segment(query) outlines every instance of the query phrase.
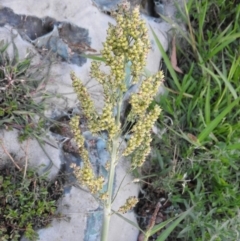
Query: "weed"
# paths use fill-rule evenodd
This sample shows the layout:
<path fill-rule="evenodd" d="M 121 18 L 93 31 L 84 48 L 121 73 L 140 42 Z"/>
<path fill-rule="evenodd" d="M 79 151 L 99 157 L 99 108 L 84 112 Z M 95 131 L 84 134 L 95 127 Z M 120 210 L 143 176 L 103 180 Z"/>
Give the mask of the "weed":
<path fill-rule="evenodd" d="M 41 64 L 33 65 L 33 59 L 35 55 L 31 52 L 27 53 L 24 59 L 20 59 L 18 51 L 14 41 L 15 36 L 12 33 L 12 38 L 11 43 L 0 41 L 0 127 L 10 131 L 13 128 L 19 130 L 19 141 L 23 141 L 29 138 L 36 138 L 42 148 L 40 137 L 44 134 L 44 129 L 47 119 L 44 115 L 46 104 L 45 97 L 49 97 L 44 89 L 48 78 L 48 74 L 51 64 L 44 65 L 44 60 Z M 0 175 L 0 241 L 18 241 L 23 235 L 30 240 L 37 240 L 38 236 L 34 229 L 45 227 L 51 222 L 54 217 L 59 217 L 55 214 L 56 208 L 56 201 L 62 194 L 61 185 L 58 185 L 58 179 L 51 183 L 47 178 L 47 173 L 40 177 L 35 170 L 27 170 L 27 162 L 23 171 L 16 163 L 13 157 L 7 152 L 6 148 L 2 145 L 3 150 L 7 154 L 15 168 L 11 165 L 1 166 Z M 11 58 L 7 51 L 9 47 L 13 47 L 13 55 Z"/>
<path fill-rule="evenodd" d="M 33 65 L 32 60 L 35 54 L 28 52 L 24 59 L 20 60 L 17 47 L 14 42 L 15 37 L 13 34 L 11 44 L 0 40 L 0 118 L 0 127 L 8 129 L 15 128 L 19 130 L 20 134 L 19 138 L 21 142 L 29 137 L 40 136 L 43 132 L 43 127 L 46 120 L 43 114 L 45 107 L 44 97 L 43 91 L 45 87 L 47 76 L 45 66 L 41 65 Z M 10 57 L 7 51 L 10 45 L 13 47 L 13 57 Z M 41 93 L 41 101 L 36 102 L 36 96 L 38 98 Z"/>
<path fill-rule="evenodd" d="M 108 131 L 108 150 L 111 157 L 104 167 L 108 172 L 108 177 L 96 176 L 91 163 L 88 157 L 88 153 L 84 146 L 84 138 L 79 127 L 79 117 L 73 117 L 70 124 L 81 156 L 83 160 L 83 167 L 73 166 L 74 172 L 80 184 L 86 187 L 99 201 L 103 209 L 103 223 L 101 237 L 102 241 L 108 241 L 108 232 L 110 219 L 112 214 L 117 215 L 126 221 L 133 225 L 131 221 L 126 219 L 121 213 L 125 213 L 133 208 L 138 201 L 137 197 L 129 197 L 124 205 L 120 207 L 118 211 L 112 210 L 113 194 L 114 193 L 113 186 L 115 170 L 121 156 L 129 157 L 131 160 L 131 165 L 130 172 L 143 164 L 150 151 L 151 133 L 151 129 L 155 121 L 159 118 L 160 112 L 160 108 L 156 105 L 151 108 L 149 106 L 157 92 L 162 80 L 163 76 L 161 71 L 154 75 L 144 78 L 143 71 L 149 46 L 149 41 L 147 35 L 147 29 L 144 22 L 140 18 L 138 9 L 134 9 L 132 13 L 124 3 L 119 9 L 116 19 L 116 26 L 111 25 L 107 31 L 108 35 L 102 51 L 103 58 L 99 59 L 111 70 L 109 75 L 101 71 L 99 62 L 93 62 L 91 68 L 91 77 L 97 79 L 103 88 L 105 104 L 101 115 L 97 115 L 92 101 L 86 89 L 74 73 L 71 73 L 74 88 L 78 96 L 83 114 L 87 120 L 89 130 L 94 134 L 99 134 L 103 131 Z M 174 221 L 159 240 L 165 240 L 176 224 L 180 222 L 188 213 L 187 212 L 164 223 L 155 226 L 154 221 L 149 227 L 147 231 L 141 230 L 145 241 L 152 235 L 174 220 Z M 139 84 L 139 88 L 138 92 L 131 95 L 130 101 L 131 109 L 127 114 L 125 123 L 121 122 L 120 118 L 123 107 L 123 100 L 128 88 L 135 84 Z M 126 148 L 123 147 L 121 139 L 127 137 L 125 136 L 130 135 Z M 106 191 L 103 191 L 104 182 L 106 182 Z M 129 124 L 131 127 L 131 133 L 129 129 Z M 97 60 L 92 55 L 91 58 Z M 135 223 L 135 227 L 139 228 Z"/>
<path fill-rule="evenodd" d="M 46 175 L 42 176 L 38 175 L 35 170 L 28 170 L 25 177 L 20 170 L 11 166 L 7 166 L 0 170 L 0 231 L 1 241 L 18 241 L 23 235 L 30 240 L 37 240 L 38 236 L 34 229 L 45 227 L 51 222 L 53 218 L 59 216 L 55 214 L 56 210 L 56 199 L 61 191 L 54 181 L 53 182 L 49 182 Z"/>

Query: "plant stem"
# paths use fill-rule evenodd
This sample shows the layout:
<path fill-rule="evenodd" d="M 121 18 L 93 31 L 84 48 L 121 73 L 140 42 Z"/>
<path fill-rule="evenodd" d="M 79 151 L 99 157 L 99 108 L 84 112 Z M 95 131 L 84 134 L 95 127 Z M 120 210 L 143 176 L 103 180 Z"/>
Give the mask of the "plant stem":
<path fill-rule="evenodd" d="M 110 166 L 108 183 L 108 187 L 107 191 L 108 197 L 105 203 L 104 204 L 104 213 L 102 230 L 101 241 L 108 241 L 109 226 L 111 215 L 111 207 L 112 201 L 113 185 L 114 179 L 115 169 L 117 154 L 117 141 L 115 138 L 112 142 L 112 146 L 111 161 Z"/>
<path fill-rule="evenodd" d="M 111 215 L 111 211 L 113 192 L 113 186 L 115 173 L 115 169 L 117 161 L 117 156 L 119 144 L 119 135 L 117 135 L 113 138 L 112 142 L 111 157 L 110 169 L 109 172 L 108 183 L 107 194 L 108 196 L 106 202 L 104 202 L 103 219 L 103 223 L 101 237 L 101 241 L 108 241 L 109 227 Z M 116 117 L 115 122 L 117 126 L 120 124 L 120 115 L 122 100 L 122 98 L 120 98 L 117 103 L 117 113 Z"/>
<path fill-rule="evenodd" d="M 144 240 L 142 241 L 148 241 L 149 237 L 148 235 L 144 235 Z"/>

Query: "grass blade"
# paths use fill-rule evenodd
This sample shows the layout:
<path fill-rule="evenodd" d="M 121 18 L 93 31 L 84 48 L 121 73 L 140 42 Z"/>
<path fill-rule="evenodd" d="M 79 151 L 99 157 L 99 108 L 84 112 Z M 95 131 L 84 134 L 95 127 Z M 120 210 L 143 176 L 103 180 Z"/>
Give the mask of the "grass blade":
<path fill-rule="evenodd" d="M 240 150 L 240 143 L 237 143 L 229 145 L 227 147 L 228 150 L 236 150 L 236 149 Z"/>
<path fill-rule="evenodd" d="M 236 99 L 238 98 L 237 94 L 235 90 L 228 79 L 227 78 L 217 67 L 211 60 L 210 62 L 216 71 L 224 82 L 226 86 L 232 94 L 235 100 Z"/>
<path fill-rule="evenodd" d="M 228 80 L 226 76 L 223 75 L 223 74 L 211 60 L 210 62 L 214 68 L 221 78 L 220 80 L 223 80 L 225 84 L 225 85 L 229 90 L 234 98 L 235 99 L 239 98 L 238 97 L 236 92 L 229 80 Z M 202 68 L 212 76 L 214 80 L 217 80 L 215 81 L 219 84 L 219 88 L 221 91 L 220 83 L 221 85 L 221 81 L 219 81 L 219 77 L 212 71 L 208 68 L 204 67 L 206 66 L 201 65 L 201 69 Z"/>
<path fill-rule="evenodd" d="M 239 67 L 240 70 L 240 54 L 238 58 L 237 59 L 237 61 L 235 57 L 234 58 L 232 61 L 232 64 L 228 75 L 228 79 L 233 79 L 236 72 Z"/>
<path fill-rule="evenodd" d="M 91 55 L 81 54 L 82 58 L 83 57 L 97 61 L 105 62 L 105 59 L 101 56 L 95 55 Z"/>
<path fill-rule="evenodd" d="M 161 224 L 156 225 L 150 230 L 145 234 L 149 237 L 153 235 L 157 232 L 164 228 L 164 227 L 170 223 L 178 217 L 174 217 L 172 218 L 171 218 L 165 221 L 160 223 Z"/>
<path fill-rule="evenodd" d="M 172 66 L 170 61 L 163 47 L 156 34 L 150 25 L 150 28 L 154 37 L 155 41 L 157 44 L 159 50 L 162 56 L 167 67 L 169 72 L 170 72 L 172 79 L 173 77 L 174 82 L 180 92 L 182 89 L 178 79 L 175 71 Z"/>
<path fill-rule="evenodd" d="M 205 138 L 209 136 L 211 132 L 215 129 L 225 116 L 239 103 L 240 98 L 238 98 L 234 101 L 229 105 L 228 105 L 226 109 L 225 109 L 212 121 L 207 126 L 199 135 L 198 137 L 198 141 L 199 143 L 203 142 Z"/>
<path fill-rule="evenodd" d="M 204 40 L 204 35 L 203 31 L 204 29 L 204 25 L 206 21 L 205 18 L 206 20 L 206 14 L 208 9 L 209 3 L 208 5 L 208 1 L 204 2 L 203 3 L 203 7 L 200 1 L 199 4 L 198 11 L 199 15 L 198 13 L 199 27 L 199 33 L 198 44 L 202 44 L 202 40 Z"/>
<path fill-rule="evenodd" d="M 181 214 L 180 215 L 167 229 L 163 231 L 161 235 L 158 237 L 156 241 L 165 241 L 168 237 L 170 234 L 183 219 L 192 211 L 192 208 L 191 208 L 185 212 Z"/>
<path fill-rule="evenodd" d="M 7 49 L 10 44 L 8 43 L 5 44 L 3 39 L 2 41 L 1 39 L 0 46 L 0 54 L 3 54 Z"/>
<path fill-rule="evenodd" d="M 211 113 L 210 108 L 211 110 L 210 105 L 210 83 L 208 80 L 207 85 L 207 90 L 205 104 L 205 123 L 208 125 L 210 122 L 210 111 Z"/>
<path fill-rule="evenodd" d="M 225 47 L 227 46 L 234 41 L 239 38 L 240 38 L 240 33 L 238 33 L 228 36 L 224 37 L 220 40 L 219 44 L 216 48 L 212 49 L 211 50 L 209 56 L 208 54 L 208 59 L 210 59 L 214 56 Z"/>

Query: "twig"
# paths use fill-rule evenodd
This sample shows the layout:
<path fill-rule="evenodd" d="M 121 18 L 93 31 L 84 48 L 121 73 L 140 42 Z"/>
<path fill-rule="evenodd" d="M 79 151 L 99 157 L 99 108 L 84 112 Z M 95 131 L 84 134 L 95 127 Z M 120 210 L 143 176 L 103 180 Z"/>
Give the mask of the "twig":
<path fill-rule="evenodd" d="M 10 154 L 6 149 L 3 143 L 2 142 L 1 138 L 0 140 L 0 144 L 2 147 L 5 153 L 6 155 L 7 153 L 7 155 L 13 163 L 18 169 L 19 170 L 21 171 L 21 169 L 14 160 Z"/>
<path fill-rule="evenodd" d="M 177 146 L 175 145 L 173 159 L 173 173 L 177 172 L 176 171 L 177 159 L 176 154 L 177 150 Z"/>
<path fill-rule="evenodd" d="M 150 220 L 149 224 L 147 228 L 147 232 L 151 230 L 154 227 L 157 215 L 161 206 L 162 206 L 160 202 L 158 202 L 156 206 L 153 214 Z M 144 232 L 141 232 L 138 237 L 138 241 L 143 241 L 148 240 L 149 236 L 145 236 Z"/>
<path fill-rule="evenodd" d="M 54 164 L 53 160 L 51 158 L 48 154 L 44 147 L 43 146 L 40 140 L 35 136 L 38 143 L 44 153 L 48 158 L 50 162 L 47 166 L 43 171 L 43 173 L 45 173 L 51 169 Z"/>
<path fill-rule="evenodd" d="M 24 172 L 23 179 L 25 179 L 26 175 L 27 168 L 28 164 L 28 152 L 29 138 L 27 141 L 26 150 L 24 151 L 25 153 L 25 161 Z"/>
<path fill-rule="evenodd" d="M 151 230 L 155 224 L 156 218 L 158 213 L 161 206 L 161 204 L 159 201 L 156 206 L 153 214 L 150 220 L 147 230 Z"/>

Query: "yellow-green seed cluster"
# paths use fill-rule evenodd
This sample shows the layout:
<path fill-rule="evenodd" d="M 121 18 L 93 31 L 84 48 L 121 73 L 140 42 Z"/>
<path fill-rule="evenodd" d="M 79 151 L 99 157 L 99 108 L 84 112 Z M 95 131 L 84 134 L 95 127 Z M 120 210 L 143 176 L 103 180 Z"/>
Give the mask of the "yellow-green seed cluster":
<path fill-rule="evenodd" d="M 83 161 L 83 166 L 82 168 L 78 167 L 75 165 L 72 166 L 74 170 L 73 172 L 80 184 L 87 187 L 91 193 L 95 194 L 102 190 L 103 185 L 104 181 L 104 178 L 100 176 L 101 177 L 95 177 L 93 169 L 89 160 L 88 153 L 86 149 L 84 147 L 84 139 L 81 133 L 79 126 L 79 118 L 78 116 L 74 116 L 71 120 L 70 122 L 70 126 L 72 131 L 74 135 L 74 139 L 76 143 L 79 150 L 79 152 Z"/>
<path fill-rule="evenodd" d="M 87 187 L 89 191 L 93 194 L 97 194 L 102 190 L 104 182 L 104 178 L 101 176 L 96 178 L 93 172 L 93 170 L 91 166 L 86 164 L 83 165 L 85 166 L 81 168 L 73 165 L 73 172 L 77 179 L 81 185 Z"/>
<path fill-rule="evenodd" d="M 146 110 L 149 106 L 157 92 L 164 77 L 162 72 L 160 70 L 156 75 L 149 77 L 143 81 L 138 92 L 138 93 L 132 95 L 130 100 L 131 108 L 131 114 L 134 116 L 140 116 L 145 115 L 146 111 Z"/>
<path fill-rule="evenodd" d="M 146 134 L 140 146 L 136 148 L 134 152 L 132 153 L 131 158 L 131 165 L 132 169 L 134 169 L 138 167 L 141 167 L 145 161 L 148 154 L 150 153 L 151 149 L 150 145 L 152 140 L 150 131 L 149 133 Z"/>
<path fill-rule="evenodd" d="M 110 99 L 106 97 L 105 100 L 105 105 L 103 109 L 102 114 L 101 116 L 98 116 L 95 110 L 93 102 L 91 99 L 90 95 L 88 94 L 87 90 L 82 83 L 76 76 L 74 72 L 72 72 L 71 75 L 72 82 L 74 89 L 77 94 L 79 101 L 80 101 L 83 112 L 88 121 L 88 126 L 92 133 L 96 133 L 102 130 L 107 130 L 109 134 L 110 139 L 112 139 L 118 132 L 120 128 L 120 126 L 115 124 L 115 119 L 113 115 L 113 110 L 114 108 L 112 103 L 112 99 Z M 100 66 L 97 64 L 93 64 L 92 68 L 92 72 L 97 73 L 99 73 L 98 77 L 101 81 L 102 80 L 106 77 L 104 74 L 99 71 L 95 71 Z M 104 85 L 106 89 L 105 90 L 106 94 L 110 92 L 109 87 L 110 86 L 105 83 Z"/>
<path fill-rule="evenodd" d="M 135 8 L 132 13 L 124 8 L 120 8 L 118 13 L 116 17 L 116 27 L 110 24 L 109 28 L 107 32 L 107 38 L 104 44 L 104 48 L 101 53 L 105 59 L 106 63 L 111 69 L 111 75 L 114 76 L 115 85 L 123 91 L 126 91 L 126 87 L 123 81 L 125 77 L 125 64 L 131 61 L 131 71 L 134 81 L 136 81 L 138 77 L 146 63 L 146 59 L 147 55 L 150 45 L 148 38 L 148 31 L 144 21 L 140 19 L 139 9 Z"/>
<path fill-rule="evenodd" d="M 141 145 L 146 145 L 146 138 L 149 134 L 153 125 L 159 116 L 161 111 L 160 107 L 156 105 L 154 108 L 155 109 L 150 110 L 149 113 L 141 117 L 134 126 L 132 130 L 134 132 L 129 140 L 128 145 L 123 154 L 124 156 L 128 156 L 129 155 L 134 151 Z M 146 155 L 150 152 L 146 153 L 144 154 Z M 147 150 L 150 150 L 148 149 L 144 148 Z"/>
<path fill-rule="evenodd" d="M 114 79 L 109 75 L 100 70 L 101 63 L 93 61 L 91 65 L 90 76 L 93 78 L 97 79 L 98 82 L 102 85 L 104 90 L 104 94 L 106 94 L 111 93 L 112 89 L 110 88 L 112 87 L 114 83 Z"/>
<path fill-rule="evenodd" d="M 77 145 L 78 149 L 81 154 L 82 159 L 84 163 L 87 163 L 89 160 L 88 153 L 86 149 L 84 147 L 84 138 L 81 132 L 79 125 L 80 118 L 79 116 L 75 116 L 71 118 L 70 122 L 70 126 L 72 131 L 74 135 L 74 139 Z"/>
<path fill-rule="evenodd" d="M 102 51 L 102 55 L 105 60 L 105 64 L 110 68 L 110 73 L 107 74 L 100 70 L 101 65 L 100 62 L 92 62 L 90 74 L 92 78 L 96 78 L 103 88 L 105 104 L 101 115 L 97 114 L 90 96 L 82 83 L 72 71 L 71 75 L 72 83 L 81 105 L 84 114 L 87 119 L 89 128 L 92 133 L 96 133 L 102 130 L 108 131 L 109 137 L 108 146 L 110 153 L 114 142 L 121 132 L 120 116 L 121 102 L 128 87 L 125 82 L 125 66 L 130 63 L 131 73 L 131 85 L 138 81 L 146 62 L 147 55 L 150 45 L 148 38 L 148 31 L 144 21 L 140 19 L 139 9 L 135 8 L 131 13 L 128 8 L 120 7 L 116 17 L 116 26 L 110 25 L 107 34 L 107 38 Z M 150 111 L 147 110 L 154 97 L 158 90 L 163 78 L 162 71 L 142 81 L 138 93 L 131 95 L 130 103 L 132 107 L 129 117 L 136 122 L 132 130 L 133 133 L 122 156 L 128 156 L 132 153 L 132 168 L 142 165 L 150 151 L 151 135 L 151 129 L 154 123 L 160 115 L 161 110 L 157 105 Z M 98 193 L 98 197 L 103 200 L 109 198 L 108 193 L 101 193 L 104 181 L 104 177 L 96 177 L 89 159 L 87 150 L 84 147 L 84 139 L 79 128 L 79 117 L 73 117 L 70 123 L 78 148 L 84 164 L 82 168 L 74 166 L 74 173 L 81 184 L 85 186 L 94 194 Z M 118 211 L 124 213 L 131 209 L 139 200 L 135 197 L 130 197 L 125 204 Z M 113 113 L 116 108 L 118 113 Z M 110 159 L 108 166 L 111 162 Z"/>
<path fill-rule="evenodd" d="M 100 197 L 100 199 L 104 201 L 105 200 L 107 200 L 108 196 L 109 196 L 107 192 L 103 192 L 105 193 L 101 193 L 99 197 Z"/>
<path fill-rule="evenodd" d="M 118 86 L 116 86 L 116 83 L 114 78 L 115 77 L 110 74 L 108 75 L 99 69 L 101 64 L 98 62 L 92 62 L 91 69 L 90 73 L 91 77 L 97 79 L 100 84 L 101 84 L 103 88 L 103 92 L 105 103 L 109 102 L 110 103 L 116 103 L 117 99 L 119 96 Z"/>
<path fill-rule="evenodd" d="M 113 115 L 113 106 L 111 103 L 107 102 L 105 102 L 105 106 L 104 106 L 102 114 L 100 117 L 98 121 L 98 127 L 97 125 L 98 130 L 107 130 L 109 135 L 109 140 L 111 140 L 119 133 L 120 129 L 120 124 L 117 125 L 115 122 L 115 118 Z"/>
<path fill-rule="evenodd" d="M 80 79 L 77 78 L 74 72 L 71 72 L 70 76 L 72 80 L 72 84 L 75 91 L 77 95 L 79 102 L 80 100 L 81 107 L 85 116 L 88 120 L 88 126 L 90 130 L 96 126 L 97 114 L 95 109 L 94 104 L 86 88 L 80 80 Z"/>
<path fill-rule="evenodd" d="M 147 112 L 149 106 L 157 92 L 164 77 L 162 72 L 160 70 L 156 75 L 149 77 L 145 80 L 143 80 L 140 87 L 138 92 L 132 95 L 130 101 L 131 107 L 131 111 L 128 117 L 129 120 L 135 120 L 138 122 L 134 126 L 132 130 L 133 133 L 128 143 L 128 145 L 123 154 L 125 156 L 132 154 L 132 167 L 135 168 L 141 166 L 144 162 L 147 155 L 149 154 L 150 150 L 151 136 L 150 132 L 152 127 L 159 116 L 161 112 L 160 107 L 156 105 L 153 109 Z"/>
<path fill-rule="evenodd" d="M 126 213 L 127 212 L 133 208 L 135 207 L 135 206 L 138 202 L 139 201 L 138 198 L 137 198 L 133 196 L 134 197 L 130 197 L 127 199 L 125 204 L 119 208 L 118 212 L 122 213 Z"/>

